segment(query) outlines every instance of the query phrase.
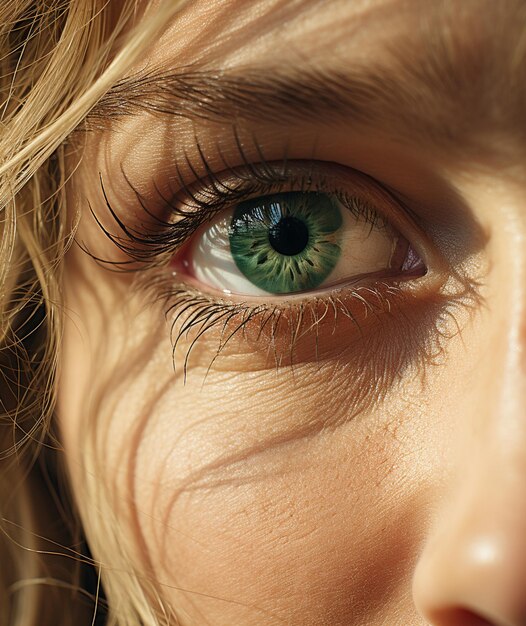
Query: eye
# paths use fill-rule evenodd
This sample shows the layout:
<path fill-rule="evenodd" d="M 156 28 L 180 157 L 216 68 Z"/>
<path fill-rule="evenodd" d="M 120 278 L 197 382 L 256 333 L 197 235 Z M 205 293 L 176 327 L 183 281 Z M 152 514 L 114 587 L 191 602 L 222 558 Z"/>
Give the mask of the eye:
<path fill-rule="evenodd" d="M 184 251 L 173 260 L 179 275 L 183 273 L 198 284 L 201 289 L 245 296 L 296 294 L 319 291 L 358 282 L 367 278 L 409 275 L 421 275 L 425 270 L 424 264 L 411 245 L 365 197 L 328 191 L 300 191 L 275 193 L 251 198 L 222 211 L 197 231 Z"/>
<path fill-rule="evenodd" d="M 425 353 L 430 321 L 442 305 L 439 291 L 447 274 L 446 266 L 415 211 L 404 204 L 397 193 L 366 174 L 334 162 L 293 160 L 250 162 L 245 157 L 243 166 L 229 166 L 217 173 L 203 157 L 207 176 L 189 162 L 190 174 L 176 166 L 174 179 L 154 181 L 152 194 L 146 198 L 130 186 L 146 216 L 143 221 L 126 225 L 112 207 L 103 189 L 106 203 L 120 230 L 117 234 L 103 230 L 123 254 L 123 271 L 144 270 L 136 285 L 143 285 L 147 295 L 164 306 L 164 317 L 169 320 L 174 364 L 186 345 L 182 366 L 185 378 L 196 345 L 201 346 L 192 358 L 193 364 L 206 366 L 207 373 L 221 354 L 238 359 L 250 354 L 251 366 L 265 368 L 341 358 L 345 345 L 357 356 L 369 359 L 370 340 L 390 350 L 386 362 L 392 362 L 395 352 L 402 361 Z M 415 340 L 420 336 L 423 340 L 415 349 Z"/>

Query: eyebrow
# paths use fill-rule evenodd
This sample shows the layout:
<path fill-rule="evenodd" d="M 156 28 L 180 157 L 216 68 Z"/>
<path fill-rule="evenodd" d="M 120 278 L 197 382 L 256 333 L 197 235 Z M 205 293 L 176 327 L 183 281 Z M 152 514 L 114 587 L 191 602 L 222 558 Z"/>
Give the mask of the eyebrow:
<path fill-rule="evenodd" d="M 444 148 L 467 150 L 469 142 L 478 145 L 481 133 L 493 130 L 510 131 L 516 137 L 525 120 L 523 84 L 519 85 L 514 76 L 508 77 L 504 71 L 506 60 L 495 63 L 492 54 L 496 50 L 486 50 L 476 62 L 455 57 L 451 51 L 436 45 L 422 52 L 418 59 L 410 48 L 403 49 L 386 64 L 369 67 L 354 65 L 342 70 L 307 67 L 258 67 L 223 70 L 187 67 L 166 71 L 150 71 L 126 77 L 117 83 L 97 104 L 87 118 L 87 128 L 105 127 L 108 121 L 123 119 L 145 112 L 160 116 L 235 125 L 242 121 L 282 125 L 314 122 L 373 127 L 410 141 L 425 141 Z"/>

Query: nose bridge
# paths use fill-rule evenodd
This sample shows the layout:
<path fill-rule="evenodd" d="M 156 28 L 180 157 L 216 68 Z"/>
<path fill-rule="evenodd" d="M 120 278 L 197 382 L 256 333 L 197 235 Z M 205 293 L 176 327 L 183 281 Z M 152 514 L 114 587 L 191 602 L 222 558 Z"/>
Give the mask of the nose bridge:
<path fill-rule="evenodd" d="M 488 248 L 489 270 L 485 280 L 487 290 L 483 328 L 474 338 L 473 349 L 482 356 L 473 366 L 473 373 L 468 383 L 473 388 L 471 399 L 475 406 L 465 405 L 464 410 L 471 427 L 477 434 L 474 444 L 479 446 L 479 462 L 483 465 L 498 458 L 507 466 L 516 462 L 520 466 L 524 463 L 526 428 L 526 212 L 523 207 L 526 196 L 526 187 L 510 185 L 500 181 L 492 186 L 494 193 L 484 193 L 484 200 L 489 218 L 491 236 Z M 477 352 L 481 345 L 482 353 Z"/>
<path fill-rule="evenodd" d="M 467 460 L 471 465 L 465 474 L 466 480 L 459 485 L 459 498 L 463 501 L 459 513 L 465 519 L 456 531 L 467 552 L 466 556 L 478 573 L 489 576 L 486 585 L 496 587 L 496 574 L 505 589 L 511 593 L 520 579 L 521 589 L 519 594 L 522 598 L 519 624 L 526 624 L 526 349 L 526 305 L 525 290 L 521 290 L 520 296 L 509 306 L 501 327 L 496 329 L 490 341 L 489 357 L 483 369 L 476 394 L 479 400 L 479 409 L 467 418 L 475 422 L 472 426 L 475 433 Z"/>
<path fill-rule="evenodd" d="M 485 463 L 493 458 L 495 462 L 499 459 L 501 468 L 516 464 L 520 476 L 524 476 L 526 460 L 526 245 L 520 232 L 516 232 L 512 246 L 508 250 L 508 261 L 499 273 L 506 275 L 495 277 L 499 285 L 495 291 L 491 322 L 489 326 L 488 350 L 486 363 L 482 364 L 477 393 L 479 404 L 481 443 L 481 462 Z M 478 419 L 475 414 L 472 419 Z"/>
<path fill-rule="evenodd" d="M 526 279 L 509 298 L 501 297 L 500 302 L 500 324 L 492 325 L 493 331 L 488 339 L 488 359 L 474 371 L 481 370 L 475 389 L 478 406 L 470 415 L 469 405 L 465 412 L 471 434 L 469 442 L 464 441 L 465 454 L 458 460 L 457 489 L 453 485 L 451 499 L 455 503 L 450 511 L 446 510 L 445 531 L 459 565 L 460 576 L 471 578 L 474 593 L 467 605 L 477 607 L 484 593 L 482 615 L 499 625 L 526 626 L 526 339 Z M 458 589 L 462 589 L 465 581 L 457 581 Z M 522 269 L 515 276 L 518 282 L 522 277 Z"/>
<path fill-rule="evenodd" d="M 520 209 L 522 194 L 506 208 L 496 211 L 490 256 L 492 260 L 491 269 L 487 278 L 488 288 L 486 322 L 482 324 L 484 331 L 477 335 L 475 343 L 482 344 L 484 357 L 474 364 L 473 397 L 476 404 L 476 412 L 468 404 L 464 409 L 470 425 L 476 433 L 474 456 L 477 461 L 480 476 L 488 474 L 505 482 L 523 478 L 526 468 L 526 217 Z"/>
<path fill-rule="evenodd" d="M 494 626 L 526 626 L 526 247 L 519 232 L 515 231 L 511 244 L 508 236 L 505 260 L 495 271 L 490 281 L 491 296 L 486 313 L 490 322 L 483 325 L 485 332 L 477 335 L 477 341 L 483 345 L 482 358 L 474 362 L 472 378 L 466 382 L 466 388 L 471 388 L 459 417 L 466 422 L 457 429 L 460 434 L 459 452 L 449 489 L 436 524 L 431 532 L 415 572 L 414 583 L 415 603 L 432 626 L 461 626 L 478 623 Z"/>

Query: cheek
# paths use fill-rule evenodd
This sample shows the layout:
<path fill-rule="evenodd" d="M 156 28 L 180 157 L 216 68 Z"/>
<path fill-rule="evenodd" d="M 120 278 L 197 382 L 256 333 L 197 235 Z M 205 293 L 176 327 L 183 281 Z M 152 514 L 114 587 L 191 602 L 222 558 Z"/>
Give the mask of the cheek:
<path fill-rule="evenodd" d="M 402 601 L 410 586 L 414 550 L 421 534 L 419 475 L 408 457 L 407 464 L 392 422 L 370 413 L 338 426 L 287 436 L 300 420 L 311 421 L 314 413 L 322 411 L 324 391 L 330 384 L 322 375 L 317 377 L 317 387 L 301 386 L 289 375 L 272 373 L 249 383 L 242 374 L 216 385 L 213 378 L 203 387 L 190 381 L 166 394 L 146 428 L 136 456 L 137 502 L 142 512 L 138 520 L 139 531 L 156 578 L 164 583 L 172 605 L 195 617 L 201 615 L 214 624 L 259 624 L 263 623 L 318 624 L 370 624 L 372 615 Z"/>
<path fill-rule="evenodd" d="M 404 605 L 402 624 L 416 623 L 409 592 L 416 549 L 423 535 L 425 502 L 429 499 L 430 437 L 424 439 L 414 427 L 426 421 L 409 399 L 412 385 L 407 376 L 403 380 L 404 395 L 393 389 L 379 405 L 350 419 L 348 412 L 354 390 L 343 362 L 263 370 L 215 368 L 207 372 L 209 358 L 190 370 L 185 383 L 180 367 L 174 373 L 169 335 L 161 314 L 132 301 L 126 293 L 90 288 L 76 274 L 68 303 L 80 316 L 70 316 L 66 330 L 59 410 L 68 461 L 92 548 L 117 571 L 131 568 L 159 582 L 161 592 L 185 624 L 252 625 L 289 623 L 301 625 L 396 624 L 392 607 Z M 420 383 L 414 382 L 414 396 L 421 392 Z"/>

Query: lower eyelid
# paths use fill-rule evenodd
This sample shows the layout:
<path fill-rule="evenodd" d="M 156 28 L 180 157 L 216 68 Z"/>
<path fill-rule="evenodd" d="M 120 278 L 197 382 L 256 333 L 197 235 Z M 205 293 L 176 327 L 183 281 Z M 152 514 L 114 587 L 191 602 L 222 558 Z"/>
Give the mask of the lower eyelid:
<path fill-rule="evenodd" d="M 322 303 L 330 301 L 331 297 L 337 293 L 339 298 L 354 297 L 366 304 L 366 296 L 360 297 L 361 292 L 373 295 L 377 298 L 377 294 L 404 292 L 419 292 L 421 281 L 426 278 L 426 269 L 417 258 L 412 269 L 408 268 L 403 275 L 397 269 L 389 272 L 382 270 L 378 272 L 355 276 L 346 281 L 319 289 L 314 294 L 310 291 L 306 291 L 281 295 L 273 295 L 263 291 L 258 295 L 245 295 L 207 287 L 206 294 L 202 290 L 202 285 L 199 280 L 186 275 L 182 278 L 176 269 L 171 274 L 174 285 L 181 285 L 175 289 L 180 288 L 196 294 L 205 301 L 212 303 L 216 303 L 220 306 L 244 307 L 248 310 L 255 309 L 276 308 L 284 311 L 301 305 L 305 306 L 313 302 Z M 418 279 L 419 285 L 411 287 L 409 283 Z"/>
<path fill-rule="evenodd" d="M 445 303 L 439 293 L 415 294 L 409 283 L 396 285 L 384 283 L 329 291 L 325 297 L 307 300 L 290 300 L 286 303 L 263 303 L 259 306 L 242 302 L 216 301 L 190 289 L 186 284 L 174 292 L 173 285 L 167 287 L 165 303 L 168 321 L 171 327 L 176 372 L 196 365 L 207 368 L 214 358 L 214 368 L 225 359 L 232 369 L 232 358 L 240 360 L 240 369 L 252 368 L 262 369 L 342 358 L 346 350 L 362 356 L 363 350 L 372 337 L 383 336 L 384 348 L 402 345 L 412 346 L 413 359 L 420 358 L 415 346 L 417 335 L 431 334 L 431 320 Z M 377 362 L 381 355 L 377 354 L 373 359 Z"/>

